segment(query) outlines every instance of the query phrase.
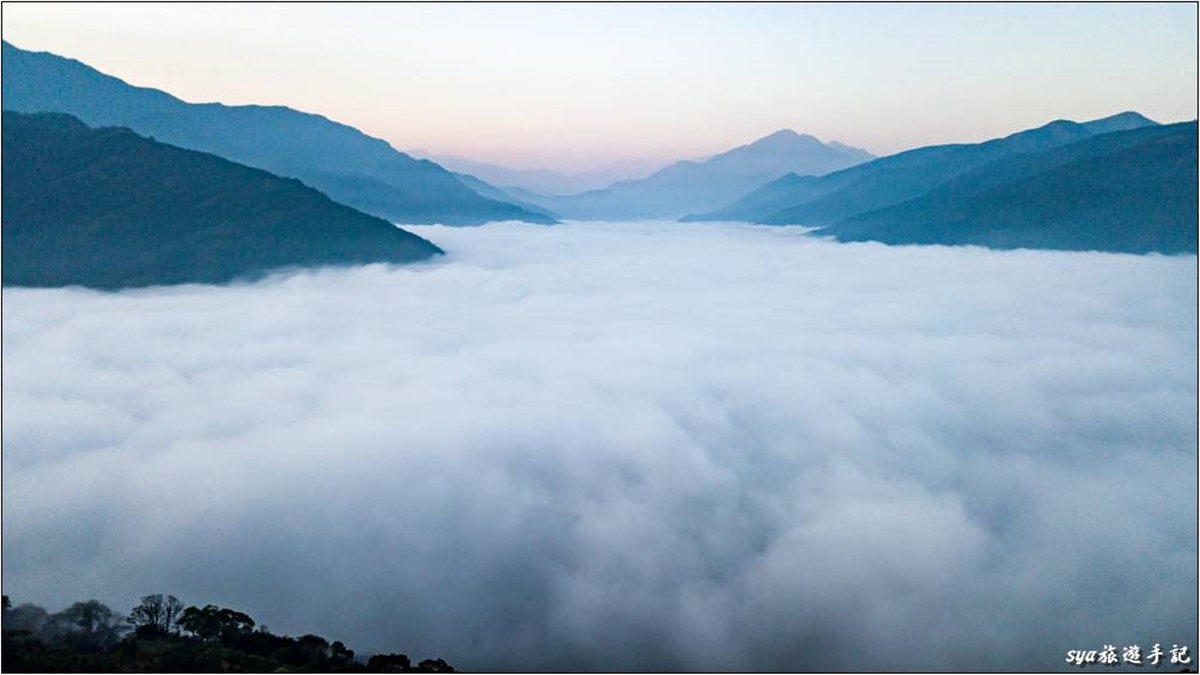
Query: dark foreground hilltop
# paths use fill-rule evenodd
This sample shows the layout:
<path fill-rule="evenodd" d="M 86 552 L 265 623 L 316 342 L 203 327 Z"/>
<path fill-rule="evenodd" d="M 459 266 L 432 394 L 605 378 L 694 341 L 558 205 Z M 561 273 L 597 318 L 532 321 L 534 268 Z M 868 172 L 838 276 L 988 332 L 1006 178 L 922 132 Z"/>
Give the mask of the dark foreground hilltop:
<path fill-rule="evenodd" d="M 384 220 L 338 203 L 297 180 L 284 178 L 211 155 L 163 144 L 123 128 L 92 129 L 73 117 L 60 114 L 27 115 L 3 112 L 3 282 L 7 285 L 42 286 L 82 285 L 101 289 L 180 283 L 220 283 L 281 268 L 422 261 L 442 252 L 437 246 Z"/>
<path fill-rule="evenodd" d="M 273 634 L 242 612 L 210 605 L 185 607 L 174 596 L 152 595 L 144 597 L 126 618 L 97 601 L 78 602 L 59 613 L 49 614 L 42 608 L 29 603 L 13 608 L 7 595 L 3 599 L 3 633 L 2 668 L 4 672 L 455 672 L 443 659 L 425 659 L 414 665 L 406 654 L 377 654 L 361 660 L 340 641 L 328 642 L 325 638 L 310 634 L 296 638 Z"/>

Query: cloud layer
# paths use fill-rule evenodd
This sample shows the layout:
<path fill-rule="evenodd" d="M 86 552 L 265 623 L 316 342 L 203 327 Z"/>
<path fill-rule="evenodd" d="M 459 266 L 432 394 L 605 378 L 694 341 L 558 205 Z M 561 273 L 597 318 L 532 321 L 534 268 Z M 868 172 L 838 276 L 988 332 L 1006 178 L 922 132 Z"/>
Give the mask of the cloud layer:
<path fill-rule="evenodd" d="M 4 592 L 54 609 L 93 596 L 123 611 L 144 593 L 171 592 L 187 602 L 233 605 L 280 633 L 319 633 L 365 653 L 403 650 L 416 657 L 441 656 L 464 670 L 580 670 L 1041 669 L 1062 667 L 1066 651 L 1115 644 L 1187 643 L 1196 636 L 1196 258 L 832 244 L 791 229 L 645 223 L 414 229 L 449 251 L 445 260 L 428 265 L 327 270 L 225 288 L 194 286 L 123 292 L 6 289 L 3 294 Z"/>

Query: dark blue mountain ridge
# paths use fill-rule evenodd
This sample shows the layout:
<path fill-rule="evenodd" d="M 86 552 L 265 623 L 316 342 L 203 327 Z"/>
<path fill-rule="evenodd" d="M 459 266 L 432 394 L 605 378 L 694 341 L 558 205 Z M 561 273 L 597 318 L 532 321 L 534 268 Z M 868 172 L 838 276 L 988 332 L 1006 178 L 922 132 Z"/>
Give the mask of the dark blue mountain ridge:
<path fill-rule="evenodd" d="M 1087 138 L 1100 132 L 1139 125 L 1148 126 L 1156 123 L 1135 113 L 1122 113 L 1114 116 L 1083 123 L 1057 120 L 1037 128 L 977 144 L 959 144 L 927 147 L 887 157 L 883 163 L 871 162 L 861 177 L 855 177 L 845 186 L 809 202 L 787 208 L 763 218 L 759 222 L 774 224 L 830 225 L 850 217 L 917 197 L 939 185 L 970 170 L 1009 155 L 1044 150 Z"/>
<path fill-rule="evenodd" d="M 1197 124 L 1190 122 L 1103 133 L 1068 145 L 1003 158 L 961 176 L 916 199 L 856 216 L 815 232 L 842 241 L 878 241 L 890 244 L 969 244 L 1000 248 L 1035 248 L 1136 253 L 1197 253 Z"/>
<path fill-rule="evenodd" d="M 388 222 L 338 203 L 296 179 L 281 177 L 210 154 L 176 147 L 146 138 L 126 128 L 89 128 L 76 118 L 56 113 L 22 114 L 3 112 L 3 196 L 0 217 L 4 285 L 30 286 L 80 285 L 108 289 L 176 283 L 221 283 L 240 278 L 253 278 L 279 268 L 423 261 L 442 252 L 435 245 Z"/>
<path fill-rule="evenodd" d="M 1123 113 L 1083 123 L 1061 120 L 977 144 L 951 144 L 922 147 L 877 159 L 820 177 L 802 176 L 766 184 L 717 210 L 688 216 L 686 220 L 741 220 L 771 224 L 796 224 L 812 226 L 828 226 L 850 217 L 918 197 L 956 177 L 998 159 L 1015 154 L 1040 151 L 1081 140 L 1102 133 L 1153 126 L 1157 123 L 1135 112 Z"/>
<path fill-rule="evenodd" d="M 3 109 L 18 112 L 57 112 L 72 115 L 91 126 L 121 126 L 180 147 L 208 152 L 283 176 L 294 177 L 327 193 L 331 198 L 395 222 L 476 224 L 492 220 L 527 220 L 533 222 L 553 222 L 542 214 L 532 213 L 516 205 L 485 198 L 462 183 L 456 176 L 429 160 L 417 160 L 352 127 L 321 116 L 281 106 L 227 105 L 219 103 L 188 103 L 160 90 L 134 86 L 75 60 L 44 52 L 27 51 L 3 42 Z"/>

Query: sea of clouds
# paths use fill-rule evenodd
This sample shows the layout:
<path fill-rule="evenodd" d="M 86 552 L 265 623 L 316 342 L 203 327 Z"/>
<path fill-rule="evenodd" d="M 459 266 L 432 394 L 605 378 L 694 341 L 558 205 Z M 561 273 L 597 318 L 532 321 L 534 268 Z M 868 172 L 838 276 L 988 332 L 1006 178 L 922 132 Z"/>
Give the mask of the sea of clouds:
<path fill-rule="evenodd" d="M 1194 643 L 1197 629 L 1197 258 L 830 243 L 793 228 L 635 223 L 412 228 L 449 252 L 435 263 L 316 271 L 226 287 L 187 286 L 119 292 L 7 289 L 3 293 L 3 586 L 11 599 L 56 609 L 93 596 L 124 612 L 146 593 L 173 593 L 186 603 L 229 605 L 286 634 L 316 633 L 365 653 L 400 651 L 474 670 L 570 670 L 1055 669 L 1069 650 Z"/>

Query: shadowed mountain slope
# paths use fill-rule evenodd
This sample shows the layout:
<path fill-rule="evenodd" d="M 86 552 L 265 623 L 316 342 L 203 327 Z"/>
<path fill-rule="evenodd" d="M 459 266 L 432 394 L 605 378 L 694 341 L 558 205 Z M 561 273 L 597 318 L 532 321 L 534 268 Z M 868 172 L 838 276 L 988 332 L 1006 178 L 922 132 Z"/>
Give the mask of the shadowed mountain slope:
<path fill-rule="evenodd" d="M 280 106 L 226 106 L 220 103 L 190 104 L 159 90 L 132 86 L 79 62 L 48 53 L 25 51 L 3 42 L 3 109 L 18 112 L 57 112 L 71 115 L 92 126 L 122 126 L 172 145 L 207 152 L 283 176 L 299 178 L 338 201 L 394 222 L 464 224 L 476 224 L 492 220 L 527 220 L 533 222 L 552 222 L 546 216 L 481 196 L 436 163 L 413 158 L 349 126 L 319 116 Z"/>
<path fill-rule="evenodd" d="M 544 208 L 524 201 L 511 194 L 509 190 L 496 187 L 470 174 L 462 173 L 454 173 L 456 177 L 469 188 L 484 197 L 500 202 L 512 204 L 532 213 L 542 215 L 550 222 L 557 222 L 557 215 Z"/>
<path fill-rule="evenodd" d="M 800 176 L 794 173 L 789 173 L 756 189 L 730 204 L 718 210 L 702 214 L 691 214 L 679 219 L 685 222 L 716 221 L 736 221 L 755 222 L 766 214 L 772 214 L 792 206 L 799 200 L 813 199 L 833 191 L 837 187 L 836 182 L 827 180 L 814 176 Z"/>
<path fill-rule="evenodd" d="M 283 267 L 422 261 L 442 252 L 436 246 L 381 219 L 356 211 L 293 179 L 285 179 L 208 154 L 159 143 L 123 128 L 91 129 L 75 118 L 59 114 L 28 115 L 3 113 L 3 165 L 2 244 L 4 285 L 42 286 L 80 285 L 107 288 L 193 282 L 218 283 Z"/>
<path fill-rule="evenodd" d="M 840 241 L 872 240 L 892 244 L 975 244 L 998 248 L 1035 248 L 1142 253 L 1197 253 L 1197 125 L 1191 122 L 1099 135 L 1071 145 L 997 161 L 952 181 L 923 197 L 852 218 L 817 232 L 834 236 Z"/>

